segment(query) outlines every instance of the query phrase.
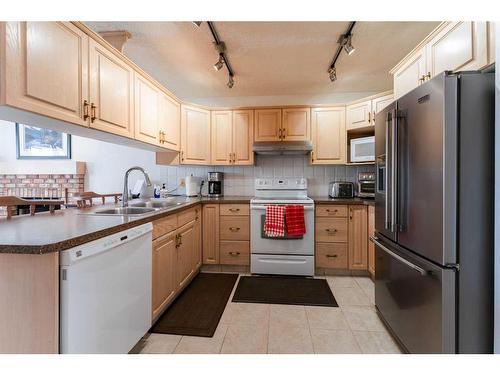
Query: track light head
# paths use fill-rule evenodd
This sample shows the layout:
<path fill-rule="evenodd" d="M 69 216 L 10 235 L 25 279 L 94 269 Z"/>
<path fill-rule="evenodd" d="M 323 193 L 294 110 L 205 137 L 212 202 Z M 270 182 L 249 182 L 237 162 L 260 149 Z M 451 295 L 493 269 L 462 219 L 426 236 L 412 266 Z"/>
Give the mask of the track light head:
<path fill-rule="evenodd" d="M 199 28 L 201 26 L 202 22 L 203 21 L 192 21 L 192 22 L 195 26 Z"/>
<path fill-rule="evenodd" d="M 328 69 L 329 77 L 331 81 L 332 82 L 336 81 L 337 78 L 336 69 L 334 66 Z"/>
<path fill-rule="evenodd" d="M 231 89 L 234 85 L 234 80 L 232 75 L 229 75 L 229 79 L 227 85 L 227 87 Z"/>
<path fill-rule="evenodd" d="M 219 59 L 213 66 L 216 71 L 220 71 L 223 68 L 224 64 L 224 59 L 222 55 L 223 54 L 219 55 Z"/>
<path fill-rule="evenodd" d="M 348 55 L 350 55 L 355 52 L 355 49 L 352 44 L 352 36 L 350 33 L 349 35 L 345 35 L 343 36 L 342 45 L 345 51 Z"/>

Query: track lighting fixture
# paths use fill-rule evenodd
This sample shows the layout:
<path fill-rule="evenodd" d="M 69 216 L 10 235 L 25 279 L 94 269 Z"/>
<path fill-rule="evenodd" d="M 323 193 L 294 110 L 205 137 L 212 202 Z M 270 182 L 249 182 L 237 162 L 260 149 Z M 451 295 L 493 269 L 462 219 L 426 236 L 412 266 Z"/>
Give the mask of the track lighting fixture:
<path fill-rule="evenodd" d="M 229 75 L 229 79 L 227 85 L 228 88 L 232 88 L 234 85 L 234 80 L 232 75 Z"/>
<path fill-rule="evenodd" d="M 219 55 L 219 59 L 214 65 L 214 69 L 217 71 L 221 70 L 223 68 L 224 64 L 224 59 L 222 54 Z"/>
<path fill-rule="evenodd" d="M 333 82 L 336 81 L 337 78 L 336 69 L 335 67 L 330 67 L 328 71 L 330 80 Z"/>
<path fill-rule="evenodd" d="M 356 22 L 352 21 L 354 22 L 350 22 L 349 26 L 345 34 L 342 34 L 338 40 L 339 45 L 332 61 L 328 70 L 329 78 L 331 82 L 337 81 L 336 64 L 338 59 L 343 49 L 350 56 L 355 50 L 352 44 L 352 31 Z"/>
<path fill-rule="evenodd" d="M 355 49 L 352 44 L 352 34 L 348 34 L 350 35 L 344 35 L 343 37 L 342 44 L 345 51 L 348 55 L 351 55 L 355 50 Z"/>

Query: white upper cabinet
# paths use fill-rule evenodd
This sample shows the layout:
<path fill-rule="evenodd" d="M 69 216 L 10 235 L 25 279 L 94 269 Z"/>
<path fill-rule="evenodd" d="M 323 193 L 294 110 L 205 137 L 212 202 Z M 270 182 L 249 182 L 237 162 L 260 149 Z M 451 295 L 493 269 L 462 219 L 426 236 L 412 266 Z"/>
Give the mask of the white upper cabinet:
<path fill-rule="evenodd" d="M 420 84 L 445 71 L 476 70 L 481 69 L 494 62 L 493 51 L 491 44 L 491 24 L 487 22 L 459 21 L 461 22 L 444 22 L 437 28 L 413 51 L 390 72 L 394 75 L 394 95 L 396 99 L 407 93 Z"/>

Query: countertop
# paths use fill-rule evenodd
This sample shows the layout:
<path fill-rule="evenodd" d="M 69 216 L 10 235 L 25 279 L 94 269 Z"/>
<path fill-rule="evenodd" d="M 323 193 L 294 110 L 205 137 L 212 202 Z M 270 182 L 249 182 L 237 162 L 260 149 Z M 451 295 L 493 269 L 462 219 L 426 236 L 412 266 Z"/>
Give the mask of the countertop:
<path fill-rule="evenodd" d="M 207 197 L 195 198 L 177 197 L 183 202 L 179 206 L 154 212 L 150 214 L 137 217 L 92 215 L 87 213 L 100 208 L 115 206 L 113 205 L 96 205 L 90 208 L 81 210 L 77 209 L 57 210 L 54 214 L 46 213 L 38 213 L 33 216 L 15 216 L 10 219 L 0 218 L 0 253 L 33 254 L 42 254 L 62 251 L 157 219 L 186 209 L 198 204 L 218 203 L 223 204 L 249 204 L 251 196 L 225 196 L 220 198 L 211 198 Z M 373 200 L 357 198 L 351 199 L 333 199 L 326 196 L 312 197 L 317 204 L 363 204 L 368 205 L 375 204 Z"/>

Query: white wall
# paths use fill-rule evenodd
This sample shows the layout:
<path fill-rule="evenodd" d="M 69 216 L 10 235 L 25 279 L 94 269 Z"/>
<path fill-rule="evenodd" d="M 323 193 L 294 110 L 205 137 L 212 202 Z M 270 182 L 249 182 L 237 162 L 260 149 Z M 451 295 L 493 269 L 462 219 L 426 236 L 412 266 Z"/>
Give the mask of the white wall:
<path fill-rule="evenodd" d="M 495 232 L 495 316 L 495 353 L 500 354 L 500 72 L 496 71 L 495 88 L 495 158 L 495 224 L 494 228 Z M 500 62 L 500 24 L 498 21 L 495 25 L 495 36 L 496 62 Z"/>

